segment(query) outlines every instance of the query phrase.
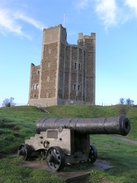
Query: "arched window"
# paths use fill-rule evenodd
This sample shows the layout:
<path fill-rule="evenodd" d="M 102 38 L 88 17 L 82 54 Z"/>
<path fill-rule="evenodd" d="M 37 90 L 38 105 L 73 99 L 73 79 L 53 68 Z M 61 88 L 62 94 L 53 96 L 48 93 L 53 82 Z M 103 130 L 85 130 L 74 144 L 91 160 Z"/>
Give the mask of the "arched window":
<path fill-rule="evenodd" d="M 77 69 L 77 63 L 74 64 L 74 69 Z"/>
<path fill-rule="evenodd" d="M 81 65 L 79 63 L 79 70 L 81 70 Z"/>
<path fill-rule="evenodd" d="M 36 86 L 36 91 L 38 89 L 39 85 L 37 83 Z"/>
<path fill-rule="evenodd" d="M 78 90 L 80 90 L 80 85 L 78 85 Z"/>
<path fill-rule="evenodd" d="M 33 90 L 37 90 L 39 87 L 39 85 L 38 84 L 34 84 L 32 87 Z"/>
<path fill-rule="evenodd" d="M 76 90 L 76 84 L 73 85 L 73 90 Z"/>

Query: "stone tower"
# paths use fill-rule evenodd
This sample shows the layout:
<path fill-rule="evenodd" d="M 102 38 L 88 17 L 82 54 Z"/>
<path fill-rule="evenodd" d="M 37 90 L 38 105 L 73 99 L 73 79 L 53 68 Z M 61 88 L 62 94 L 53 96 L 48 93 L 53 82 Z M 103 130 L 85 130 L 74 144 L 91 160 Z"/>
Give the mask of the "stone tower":
<path fill-rule="evenodd" d="M 89 36 L 85 36 L 81 33 L 79 34 L 78 43 L 77 45 L 71 45 L 67 43 L 67 36 L 66 29 L 62 27 L 62 24 L 57 26 L 53 27 L 43 30 L 42 56 L 41 63 L 38 67 L 31 63 L 30 79 L 30 83 L 29 98 L 28 104 L 31 105 L 46 107 L 61 104 L 90 104 L 95 105 L 95 44 L 96 40 L 95 33 L 93 33 Z"/>

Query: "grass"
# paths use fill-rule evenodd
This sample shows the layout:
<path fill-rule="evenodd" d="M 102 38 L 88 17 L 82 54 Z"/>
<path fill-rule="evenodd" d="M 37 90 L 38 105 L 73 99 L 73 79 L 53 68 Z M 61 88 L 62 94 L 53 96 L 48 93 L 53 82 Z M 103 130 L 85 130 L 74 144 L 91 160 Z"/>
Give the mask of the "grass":
<path fill-rule="evenodd" d="M 65 118 L 83 118 L 106 117 L 110 117 L 117 116 L 121 113 L 121 109 L 125 112 L 131 123 L 131 131 L 126 137 L 137 141 L 137 108 L 128 106 L 124 106 L 124 110 L 121 105 L 113 106 L 100 106 L 78 105 L 70 105 L 66 106 L 60 105 L 46 108 L 49 114 L 43 112 L 39 109 L 35 107 L 28 106 L 18 107 L 4 108 L 0 108 L 0 173 L 0 182 L 3 183 L 17 183 L 30 183 L 59 182 L 63 182 L 62 179 L 54 175 L 48 173 L 44 170 L 34 170 L 29 168 L 22 165 L 22 160 L 17 157 L 12 157 L 8 155 L 17 153 L 17 150 L 20 144 L 24 143 L 25 139 L 35 135 L 35 125 L 36 121 L 40 118 L 46 117 Z M 115 168 L 108 171 L 103 172 L 103 171 L 92 170 L 89 180 L 90 183 L 94 182 L 105 183 L 133 183 L 137 182 L 137 146 L 117 139 L 112 135 L 91 135 L 91 140 L 97 149 L 98 151 L 98 158 L 110 162 Z"/>
<path fill-rule="evenodd" d="M 117 183 L 135 183 L 137 180 L 137 171 L 136 173 L 137 167 L 137 146 L 131 144 L 117 139 L 117 141 L 114 136 L 110 135 L 105 135 L 97 136 L 99 135 L 94 135 L 92 136 L 91 137 L 91 142 L 93 142 L 98 151 L 98 157 L 99 159 L 106 160 L 112 164 L 115 168 L 112 169 L 106 172 L 107 171 L 103 172 L 98 171 L 99 173 L 96 172 L 96 177 L 101 175 L 111 181 Z M 93 174 L 95 173 L 94 171 Z"/>
<path fill-rule="evenodd" d="M 9 158 L 5 158 L 1 159 L 0 166 L 0 182 L 5 183 L 46 183 L 62 183 L 64 182 L 61 178 L 57 177 L 57 176 L 45 171 L 46 170 L 40 170 L 38 169 L 34 170 L 28 167 L 23 166 L 22 164 L 22 160 L 18 157 L 7 157 Z"/>

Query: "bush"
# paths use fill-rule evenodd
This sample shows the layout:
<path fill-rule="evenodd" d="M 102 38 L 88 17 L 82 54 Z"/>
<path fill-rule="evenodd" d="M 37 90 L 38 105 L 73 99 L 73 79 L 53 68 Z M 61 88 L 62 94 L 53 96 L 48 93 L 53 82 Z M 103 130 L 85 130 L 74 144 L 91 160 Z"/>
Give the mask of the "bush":
<path fill-rule="evenodd" d="M 127 115 L 127 112 L 128 110 L 126 105 L 119 105 L 118 107 L 118 111 L 119 115 Z"/>

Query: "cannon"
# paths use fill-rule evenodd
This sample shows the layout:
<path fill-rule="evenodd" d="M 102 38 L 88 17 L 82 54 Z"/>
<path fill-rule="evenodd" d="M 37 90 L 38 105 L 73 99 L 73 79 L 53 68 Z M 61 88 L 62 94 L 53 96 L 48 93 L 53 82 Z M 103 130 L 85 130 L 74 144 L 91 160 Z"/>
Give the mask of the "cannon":
<path fill-rule="evenodd" d="M 34 137 L 30 137 L 30 139 L 26 139 L 24 144 L 21 144 L 18 149 L 18 154 L 23 157 L 24 160 L 28 160 L 39 155 L 42 152 L 44 152 L 47 164 L 50 169 L 54 171 L 58 171 L 64 168 L 65 164 L 70 164 L 82 162 L 86 162 L 87 161 L 92 163 L 92 164 L 96 161 L 97 157 L 97 151 L 93 144 L 90 144 L 90 134 L 119 134 L 124 136 L 128 134 L 130 130 L 130 120 L 124 115 L 120 115 L 122 116 L 107 118 L 43 118 L 39 119 L 36 123 L 36 133 Z"/>

